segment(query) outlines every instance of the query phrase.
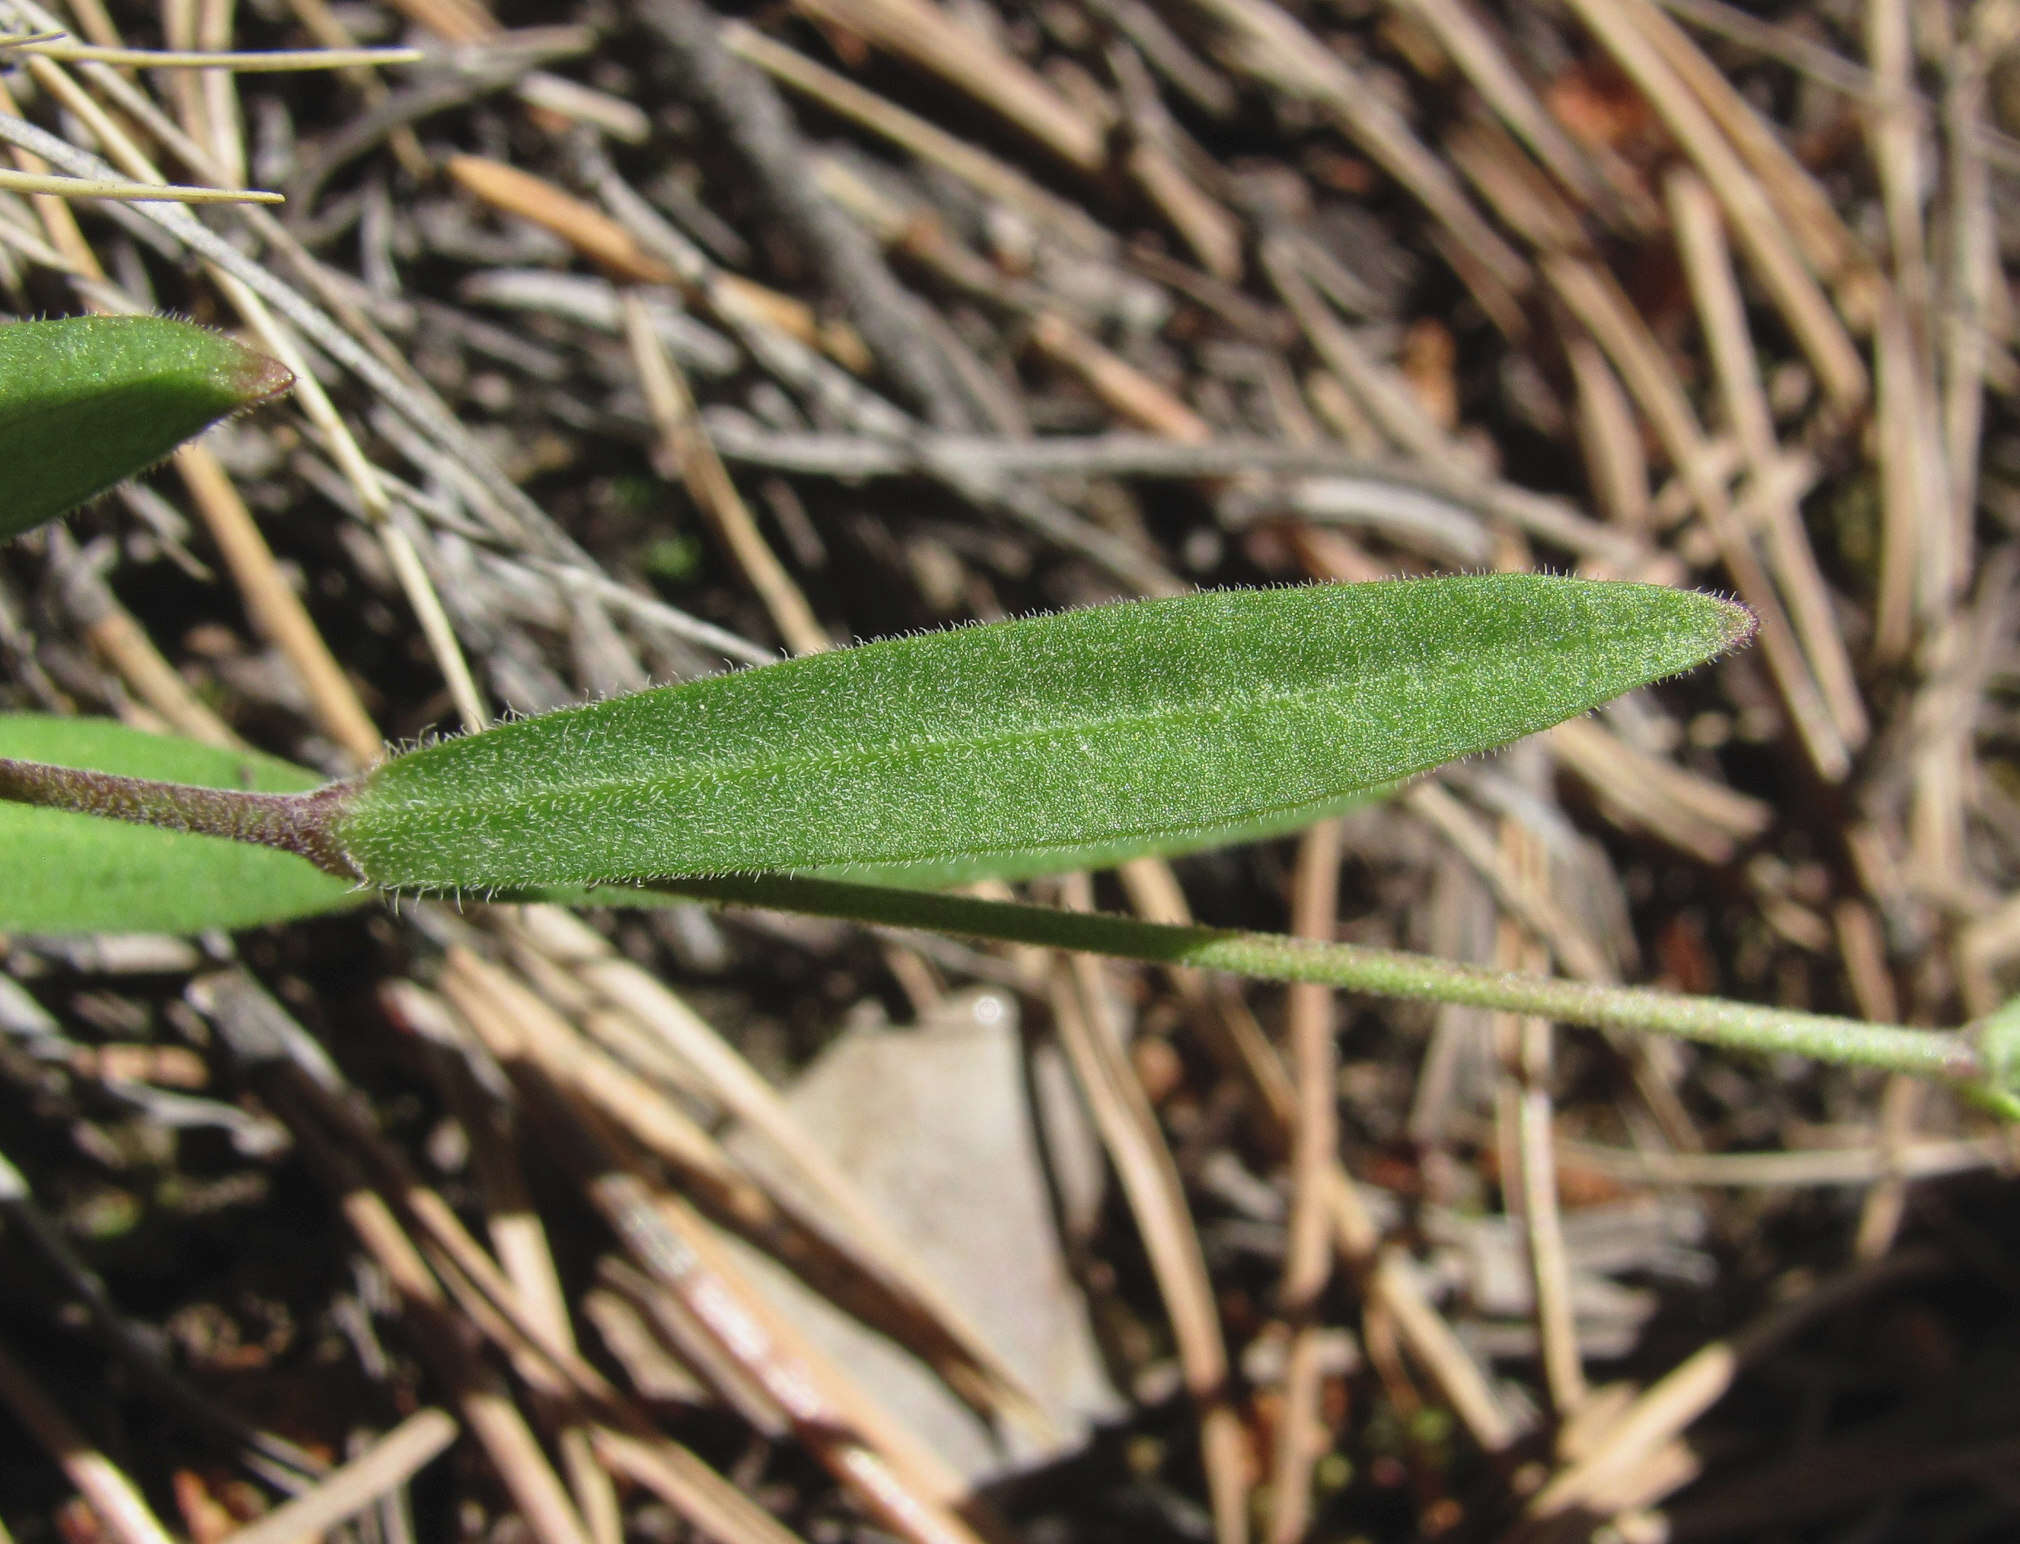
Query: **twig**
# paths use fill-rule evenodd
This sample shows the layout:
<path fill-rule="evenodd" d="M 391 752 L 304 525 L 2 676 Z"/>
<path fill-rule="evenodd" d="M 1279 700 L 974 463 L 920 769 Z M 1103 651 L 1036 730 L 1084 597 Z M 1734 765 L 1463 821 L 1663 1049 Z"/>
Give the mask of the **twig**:
<path fill-rule="evenodd" d="M 846 30 L 934 74 L 1016 128 L 1066 164 L 1084 173 L 1099 173 L 1108 161 L 1103 126 L 1077 108 L 1033 70 L 974 30 L 960 26 L 930 0 L 797 0 L 799 8 L 821 21 Z"/>
<path fill-rule="evenodd" d="M 1502 1453 L 1514 1439 L 1515 1429 L 1480 1368 L 1430 1302 L 1416 1275 L 1396 1256 L 1378 1257 L 1380 1235 L 1344 1165 L 1334 1156 L 1324 1176 L 1323 1195 L 1331 1240 L 1343 1266 L 1360 1278 L 1369 1313 L 1392 1321 L 1397 1334 L 1428 1372 L 1476 1442 L 1488 1453 Z M 1215 1041 L 1247 1088 L 1264 1125 L 1263 1135 L 1277 1152 L 1290 1150 L 1299 1092 L 1232 983 L 1218 983 L 1226 990 L 1214 992 L 1212 978 L 1190 967 L 1166 965 L 1166 974 L 1221 1030 Z M 1148 921 L 1169 926 L 1190 926 L 1193 920 L 1167 863 L 1142 860 L 1123 866 L 1122 876 L 1136 911 Z"/>
<path fill-rule="evenodd" d="M 598 1453 L 611 1470 L 658 1495 L 703 1532 L 723 1544 L 802 1544 L 799 1538 L 690 1453 L 670 1443 L 652 1444 L 626 1434 L 598 1427 L 592 1436 Z"/>
<path fill-rule="evenodd" d="M 1359 481 L 1372 501 L 1397 494 L 1437 501 L 1453 519 L 1500 521 L 1540 541 L 1605 561 L 1624 573 L 1668 577 L 1672 564 L 1633 536 L 1604 527 L 1558 499 L 1500 483 L 1477 481 L 1446 466 L 1362 456 L 1335 445 L 1305 445 L 1225 435 L 1195 444 L 1126 433 L 1020 439 L 922 433 L 899 437 L 761 431 L 746 422 L 710 417 L 711 436 L 724 458 L 788 472 L 851 479 L 917 476 L 972 485 L 1007 486 L 1044 476 L 1151 478 L 1194 480 L 1232 477 L 1247 472 L 1323 477 L 1343 485 Z"/>
<path fill-rule="evenodd" d="M 376 535 L 457 705 L 466 732 L 487 726 L 490 714 L 434 585 L 409 534 L 390 518 L 390 506 L 382 479 L 326 393 L 313 366 L 291 335 L 272 315 L 263 301 L 230 276 L 220 276 L 220 285 L 257 330 L 263 344 L 288 366 L 296 378 L 296 397 L 311 422 L 322 431 L 333 456 L 356 497 L 358 512 Z"/>
<path fill-rule="evenodd" d="M 1890 1175 L 1902 1179 L 1938 1178 L 2003 1165 L 2011 1161 L 2011 1144 L 2001 1136 L 1974 1139 L 1924 1140 L 1885 1153 L 1869 1143 L 1854 1147 L 1773 1152 L 1717 1153 L 1670 1153 L 1657 1150 L 1614 1148 L 1576 1142 L 1559 1144 L 1560 1167 L 1577 1167 L 1637 1185 L 1779 1189 L 1783 1188 L 1870 1185 Z"/>
<path fill-rule="evenodd" d="M 1863 313 L 1873 269 L 1867 250 L 1847 228 L 1831 198 L 1719 67 L 1664 13 L 1644 4 L 1634 15 L 1641 32 L 1712 117 L 1771 196 L 1808 263 L 1835 287 L 1847 312 Z"/>
<path fill-rule="evenodd" d="M 1651 492 L 1647 456 L 1627 395 L 1603 353 L 1588 335 L 1579 333 L 1564 339 L 1565 355 L 1577 395 L 1578 427 L 1594 498 L 1611 521 L 1629 530 L 1644 530 L 1650 522 Z"/>
<path fill-rule="evenodd" d="M 1742 599 L 1760 618 L 1762 651 L 1802 743 L 1819 775 L 1827 782 L 1841 782 L 1851 771 L 1850 751 L 1831 716 L 1800 648 L 1788 615 L 1748 535 L 1735 521 L 1724 486 L 1710 472 L 1706 439 L 1682 385 L 1648 329 L 1609 274 L 1588 263 L 1554 255 L 1541 262 L 1547 283 L 1608 353 L 1660 439 L 1709 528 Z"/>
<path fill-rule="evenodd" d="M 502 162 L 469 154 L 450 156 L 445 168 L 450 177 L 475 196 L 502 211 L 524 218 L 555 234 L 620 279 L 652 285 L 671 285 L 679 277 L 669 265 L 644 251 L 634 237 L 614 221 L 540 177 Z"/>
<path fill-rule="evenodd" d="M 1145 0 L 1090 0 L 1085 8 L 1127 37 L 1149 63 L 1199 109 L 1215 119 L 1225 120 L 1233 115 L 1239 103 L 1232 85 L 1206 62 L 1198 58 Z"/>
<path fill-rule="evenodd" d="M 1732 862 L 1741 846 L 1759 838 L 1775 824 L 1774 807 L 1676 765 L 1673 761 L 1641 752 L 1604 727 L 1603 719 L 1571 720 L 1548 733 L 1552 748 L 1564 767 L 1590 783 L 1616 820 L 1631 827 L 1640 826 L 1705 863 L 1716 866 Z"/>
<path fill-rule="evenodd" d="M 557 43 L 540 51 L 518 50 L 495 53 L 445 75 L 423 79 L 392 92 L 380 94 L 310 149 L 288 183 L 288 194 L 298 220 L 306 220 L 318 205 L 323 187 L 348 163 L 366 154 L 383 141 L 391 140 L 395 147 L 413 136 L 412 124 L 507 88 L 527 77 L 544 58 L 564 57 L 581 50 L 571 43 Z"/>
<path fill-rule="evenodd" d="M 178 732 L 208 744 L 237 748 L 244 742 L 195 693 L 97 573 L 88 554 L 79 552 L 67 538 L 54 545 L 61 607 L 138 698 Z"/>
<path fill-rule="evenodd" d="M 1431 31 L 1484 100 L 1565 188 L 1588 207 L 1603 211 L 1617 201 L 1586 158 L 1546 109 L 1476 13 L 1458 0 L 1407 0 L 1404 9 Z"/>
<path fill-rule="evenodd" d="M 1942 431 L 1952 503 L 1952 543 L 1960 569 L 1968 574 L 1974 566 L 1974 529 L 1980 481 L 1987 362 L 1991 351 L 1988 329 L 1994 325 L 2000 272 L 1990 178 L 1976 130 L 1986 113 L 1988 90 L 1987 43 L 1972 35 L 1952 54 L 1941 118 L 1948 150 L 1947 227 L 1941 242 L 1949 251 L 1939 351 L 1943 368 Z"/>
<path fill-rule="evenodd" d="M 1065 550 L 1077 552 L 1123 582 L 1132 592 L 1147 595 L 1177 595 L 1191 589 L 1139 545 L 1112 533 L 1065 508 L 1027 478 L 995 476 L 959 460 L 935 461 L 921 471 L 975 504 L 1007 514 Z M 745 340 L 760 360 L 792 384 L 814 396 L 861 432 L 902 445 L 914 445 L 931 438 L 917 423 L 836 370 L 793 339 L 770 329 L 742 329 Z M 727 455 L 726 424 L 711 416 L 709 429 L 719 452 Z"/>

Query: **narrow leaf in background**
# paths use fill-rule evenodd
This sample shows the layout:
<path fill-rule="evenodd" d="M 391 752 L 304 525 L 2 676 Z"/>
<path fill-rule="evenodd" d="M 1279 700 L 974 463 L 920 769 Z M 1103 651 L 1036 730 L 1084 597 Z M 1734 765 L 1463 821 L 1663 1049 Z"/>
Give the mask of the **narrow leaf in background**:
<path fill-rule="evenodd" d="M 367 881 L 391 888 L 499 888 L 773 870 L 923 882 L 1054 871 L 1209 845 L 1305 824 L 1386 783 L 1542 729 L 1638 686 L 1692 667 L 1744 640 L 1753 623 L 1744 609 L 1714 597 L 1656 586 L 1520 575 L 1489 575 L 1308 588 L 1213 592 L 896 639 L 558 712 L 404 755 L 363 776 L 346 797 L 332 834 Z"/>
<path fill-rule="evenodd" d="M 209 836 L 193 835 L 18 804 L 0 803 L 0 929 L 45 934 L 101 932 L 181 932 L 262 925 L 355 905 L 369 897 L 290 853 Z M 0 714 L 0 755 L 200 786 L 275 792 L 303 791 L 322 781 L 315 773 L 269 757 L 140 732 L 111 721 Z"/>
<path fill-rule="evenodd" d="M 281 364 L 216 332 L 185 322 L 155 317 L 81 317 L 0 325 L 0 466 L 6 469 L 5 499 L 0 499 L 0 540 L 10 538 L 68 511 L 150 466 L 216 421 L 284 392 L 294 379 Z"/>

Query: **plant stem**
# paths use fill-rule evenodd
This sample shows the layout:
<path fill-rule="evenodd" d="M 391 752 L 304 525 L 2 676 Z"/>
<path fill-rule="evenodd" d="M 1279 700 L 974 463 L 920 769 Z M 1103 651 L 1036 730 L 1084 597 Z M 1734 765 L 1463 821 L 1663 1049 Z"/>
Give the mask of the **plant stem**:
<path fill-rule="evenodd" d="M 42 807 L 273 847 L 301 855 L 336 877 L 353 880 L 361 877 L 330 835 L 330 825 L 351 785 L 337 782 L 304 794 L 273 794 L 172 783 L 0 757 L 0 799 Z"/>
<path fill-rule="evenodd" d="M 659 881 L 652 887 L 721 904 L 813 914 L 879 925 L 1092 952 L 1153 963 L 1217 970 L 1270 980 L 1310 982 L 1383 996 L 1434 1001 L 1542 1016 L 1564 1023 L 1639 1033 L 1661 1033 L 1757 1054 L 1793 1053 L 1841 1064 L 1898 1071 L 1983 1090 L 1988 1066 L 1968 1032 L 1922 1030 L 1631 987 L 1606 986 L 1492 970 L 1407 953 L 1198 926 L 1184 927 L 959 896 L 815 879 L 760 876 Z"/>

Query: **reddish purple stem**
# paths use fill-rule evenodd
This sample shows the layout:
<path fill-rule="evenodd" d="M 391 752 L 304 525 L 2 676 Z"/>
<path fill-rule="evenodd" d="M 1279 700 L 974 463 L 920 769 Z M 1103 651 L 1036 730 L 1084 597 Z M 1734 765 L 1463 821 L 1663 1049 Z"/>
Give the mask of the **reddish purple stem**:
<path fill-rule="evenodd" d="M 273 847 L 300 855 L 332 875 L 352 881 L 363 878 L 334 837 L 333 827 L 352 787 L 342 781 L 302 794 L 279 794 L 198 787 L 0 757 L 0 799 Z"/>

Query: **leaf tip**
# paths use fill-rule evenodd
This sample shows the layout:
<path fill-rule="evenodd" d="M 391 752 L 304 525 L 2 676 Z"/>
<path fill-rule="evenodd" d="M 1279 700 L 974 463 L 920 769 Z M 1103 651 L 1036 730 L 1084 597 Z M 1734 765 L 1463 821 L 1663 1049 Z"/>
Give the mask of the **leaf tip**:
<path fill-rule="evenodd" d="M 1759 617 L 1747 606 L 1735 597 L 1714 594 L 1707 597 L 1718 607 L 1717 625 L 1721 640 L 1721 653 L 1744 647 L 1751 643 L 1759 628 Z"/>
<path fill-rule="evenodd" d="M 280 397 L 292 389 L 296 379 L 291 370 L 279 361 L 254 349 L 241 347 L 240 356 L 224 373 L 224 386 L 238 401 L 242 409 L 250 409 Z"/>

